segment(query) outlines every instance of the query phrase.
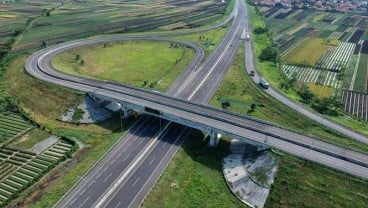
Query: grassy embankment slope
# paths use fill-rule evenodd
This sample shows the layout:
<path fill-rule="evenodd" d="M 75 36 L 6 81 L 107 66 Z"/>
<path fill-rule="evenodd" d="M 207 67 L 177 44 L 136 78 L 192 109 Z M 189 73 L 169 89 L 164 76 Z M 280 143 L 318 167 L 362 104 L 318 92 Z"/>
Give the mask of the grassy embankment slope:
<path fill-rule="evenodd" d="M 258 69 L 271 85 L 277 88 L 285 79 L 283 72 L 279 70 L 276 64 L 268 62 L 260 62 L 258 57 L 261 53 L 262 49 L 266 48 L 268 46 L 272 45 L 272 42 L 267 34 L 257 35 L 253 34 L 253 38 L 257 62 L 256 64 Z M 341 116 L 335 117 L 330 115 L 329 118 L 345 125 L 355 130 L 368 135 L 368 131 L 367 124 L 364 122 L 359 121 L 348 116 Z M 256 7 L 248 4 L 249 17 L 250 17 L 252 28 L 265 27 L 265 24 L 263 18 L 260 14 L 256 12 Z M 287 91 L 280 89 L 286 96 L 295 101 L 299 102 L 300 98 L 297 94 L 295 90 L 291 89 Z"/>

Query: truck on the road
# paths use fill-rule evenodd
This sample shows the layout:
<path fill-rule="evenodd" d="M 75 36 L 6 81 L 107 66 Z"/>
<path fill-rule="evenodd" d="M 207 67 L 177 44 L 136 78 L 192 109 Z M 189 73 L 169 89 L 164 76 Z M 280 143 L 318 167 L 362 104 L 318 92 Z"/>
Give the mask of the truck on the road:
<path fill-rule="evenodd" d="M 264 89 L 268 89 L 269 85 L 269 83 L 265 80 L 262 78 L 261 77 L 259 83 Z"/>
<path fill-rule="evenodd" d="M 248 35 L 247 34 L 245 40 L 248 41 L 250 40 L 250 36 Z"/>

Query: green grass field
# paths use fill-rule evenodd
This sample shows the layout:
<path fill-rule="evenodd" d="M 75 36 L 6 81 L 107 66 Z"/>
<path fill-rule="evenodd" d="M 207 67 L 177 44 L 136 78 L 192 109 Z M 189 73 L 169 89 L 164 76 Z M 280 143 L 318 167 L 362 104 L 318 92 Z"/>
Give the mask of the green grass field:
<path fill-rule="evenodd" d="M 229 142 L 221 141 L 218 147 L 214 148 L 208 147 L 206 142 L 203 142 L 203 134 L 194 131 L 179 150 L 175 156 L 172 162 L 168 167 L 158 182 L 144 202 L 143 207 L 150 208 L 193 207 L 240 207 L 244 206 L 230 191 L 227 186 L 222 174 L 222 159 L 228 152 Z"/>
<path fill-rule="evenodd" d="M 302 44 L 298 47 L 293 49 L 292 50 L 285 58 L 285 61 L 289 63 L 296 64 L 304 64 L 310 66 L 314 66 L 327 50 L 331 49 L 333 46 L 326 44 L 325 40 L 320 38 L 307 38 L 309 39 L 304 40 Z"/>
<path fill-rule="evenodd" d="M 54 58 L 53 65 L 57 69 L 66 73 L 86 77 L 91 77 L 104 80 L 113 80 L 118 82 L 140 87 L 148 88 L 163 91 L 167 90 L 172 83 L 189 63 L 194 54 L 193 50 L 185 46 L 167 42 L 145 41 L 130 41 L 120 43 L 92 45 L 74 49 L 62 53 Z M 81 57 L 76 59 L 77 54 Z"/>
<path fill-rule="evenodd" d="M 287 155 L 278 156 L 279 160 L 279 170 L 274 184 L 266 203 L 266 207 L 278 207 L 282 208 L 289 207 L 291 208 L 296 207 L 365 207 L 368 199 L 368 194 L 366 190 L 368 189 L 368 181 L 359 179 L 324 167 L 320 165 L 303 160 Z"/>

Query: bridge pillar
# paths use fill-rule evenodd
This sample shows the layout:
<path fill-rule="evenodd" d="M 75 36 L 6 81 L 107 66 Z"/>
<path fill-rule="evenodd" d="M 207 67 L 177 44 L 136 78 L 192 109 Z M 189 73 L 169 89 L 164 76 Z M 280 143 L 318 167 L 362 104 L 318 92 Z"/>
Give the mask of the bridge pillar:
<path fill-rule="evenodd" d="M 121 116 L 124 120 L 125 119 L 131 116 L 132 114 L 132 110 L 129 108 L 128 108 L 127 104 L 123 103 L 118 103 L 119 107 L 120 105 L 121 112 Z"/>
<path fill-rule="evenodd" d="M 268 146 L 263 144 L 259 144 L 255 146 L 257 146 L 257 151 L 262 151 L 270 149 L 270 146 Z"/>
<path fill-rule="evenodd" d="M 211 130 L 209 134 L 210 138 L 210 140 L 208 144 L 208 146 L 212 147 L 216 147 L 218 145 L 221 135 L 220 135 L 215 131 Z"/>
<path fill-rule="evenodd" d="M 131 112 L 128 108 L 124 107 L 122 109 L 122 118 L 124 119 L 128 118 L 131 114 Z"/>

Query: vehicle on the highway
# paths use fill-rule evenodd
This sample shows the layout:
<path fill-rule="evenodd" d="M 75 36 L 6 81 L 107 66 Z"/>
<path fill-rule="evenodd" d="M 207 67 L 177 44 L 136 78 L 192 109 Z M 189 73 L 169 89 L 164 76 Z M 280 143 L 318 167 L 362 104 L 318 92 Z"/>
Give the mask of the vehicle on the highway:
<path fill-rule="evenodd" d="M 250 40 L 250 36 L 248 34 L 246 37 L 246 41 L 249 41 Z"/>
<path fill-rule="evenodd" d="M 255 75 L 255 71 L 253 70 L 250 71 L 250 76 L 254 77 Z"/>
<path fill-rule="evenodd" d="M 262 78 L 261 77 L 259 83 L 264 89 L 268 89 L 269 85 L 269 83 L 265 80 Z"/>

